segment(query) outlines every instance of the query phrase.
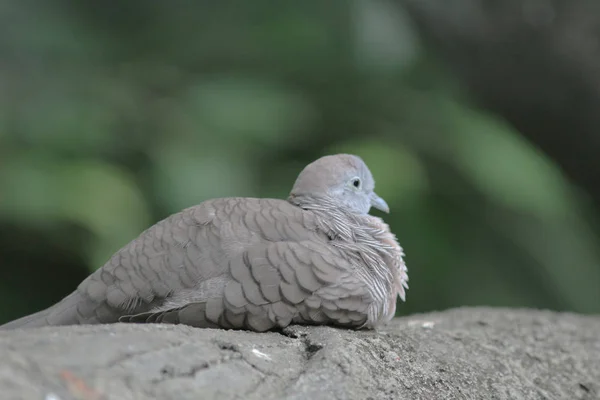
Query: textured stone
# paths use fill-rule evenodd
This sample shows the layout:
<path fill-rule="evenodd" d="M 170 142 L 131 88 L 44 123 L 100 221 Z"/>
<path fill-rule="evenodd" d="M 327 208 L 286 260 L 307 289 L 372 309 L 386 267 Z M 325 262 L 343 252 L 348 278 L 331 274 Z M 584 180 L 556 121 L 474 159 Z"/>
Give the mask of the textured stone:
<path fill-rule="evenodd" d="M 465 308 L 395 319 L 379 331 L 355 331 L 325 327 L 291 326 L 280 332 L 259 333 L 195 328 L 179 325 L 129 324 L 62 326 L 0 332 L 0 391 L 3 399 L 161 399 L 377 399 L 600 399 L 600 317 L 543 311 L 476 308 Z"/>

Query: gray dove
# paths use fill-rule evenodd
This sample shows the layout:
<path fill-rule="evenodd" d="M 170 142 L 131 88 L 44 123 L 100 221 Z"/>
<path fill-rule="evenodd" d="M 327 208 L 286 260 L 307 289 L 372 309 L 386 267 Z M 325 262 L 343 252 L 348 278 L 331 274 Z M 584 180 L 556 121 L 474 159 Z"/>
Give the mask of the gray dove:
<path fill-rule="evenodd" d="M 368 213 L 372 207 L 389 213 L 387 203 L 374 192 L 375 183 L 370 171 L 362 159 L 353 154 L 326 155 L 306 166 L 299 175 L 287 200 L 234 197 L 208 200 L 172 215 L 151 227 L 116 253 L 108 262 L 85 279 L 74 292 L 47 309 L 0 326 L 5 329 L 28 327 L 126 322 L 183 324 L 198 327 L 267 331 L 293 324 L 324 324 L 356 329 L 372 329 L 390 320 L 395 314 L 397 296 L 404 301 L 408 278 L 403 251 L 385 221 Z"/>

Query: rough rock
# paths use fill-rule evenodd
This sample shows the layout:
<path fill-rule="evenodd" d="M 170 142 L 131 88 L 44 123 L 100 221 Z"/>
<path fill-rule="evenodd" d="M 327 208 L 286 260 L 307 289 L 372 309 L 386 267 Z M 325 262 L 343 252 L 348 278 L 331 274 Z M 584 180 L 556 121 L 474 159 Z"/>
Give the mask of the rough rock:
<path fill-rule="evenodd" d="M 395 319 L 380 331 L 354 331 L 323 327 L 291 326 L 280 332 L 258 333 L 191 328 L 186 326 L 118 324 L 110 325 L 53 327 L 0 332 L 0 391 L 2 399 L 89 400 L 112 399 L 262 399 L 600 399 L 600 317 L 545 311 L 478 308 L 462 308 Z"/>

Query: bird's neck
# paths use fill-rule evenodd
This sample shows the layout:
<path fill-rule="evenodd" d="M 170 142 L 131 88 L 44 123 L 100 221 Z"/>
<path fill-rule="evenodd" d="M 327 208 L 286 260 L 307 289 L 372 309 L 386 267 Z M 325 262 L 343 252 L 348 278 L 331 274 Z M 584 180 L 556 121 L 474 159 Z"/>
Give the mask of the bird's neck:
<path fill-rule="evenodd" d="M 344 241 L 354 242 L 358 239 L 365 239 L 362 236 L 370 237 L 374 235 L 377 236 L 384 230 L 389 231 L 387 225 L 379 218 L 366 214 L 359 214 L 346 207 L 338 201 L 331 197 L 325 196 L 313 196 L 291 195 L 287 198 L 289 202 L 301 208 L 312 212 L 320 216 L 319 220 L 324 226 L 322 227 L 327 233 Z"/>
<path fill-rule="evenodd" d="M 322 196 L 290 194 L 287 200 L 291 203 L 304 209 L 311 210 L 315 210 L 328 211 L 339 207 L 339 202 L 337 202 L 332 198 L 328 196 Z"/>

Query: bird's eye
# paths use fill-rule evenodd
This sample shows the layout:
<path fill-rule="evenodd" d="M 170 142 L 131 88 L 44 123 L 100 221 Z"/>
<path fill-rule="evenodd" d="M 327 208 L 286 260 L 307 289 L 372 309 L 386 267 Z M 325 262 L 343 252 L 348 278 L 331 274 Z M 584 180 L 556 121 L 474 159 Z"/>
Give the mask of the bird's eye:
<path fill-rule="evenodd" d="M 359 178 L 355 178 L 352 180 L 352 184 L 355 188 L 359 188 L 361 183 L 360 179 Z"/>

